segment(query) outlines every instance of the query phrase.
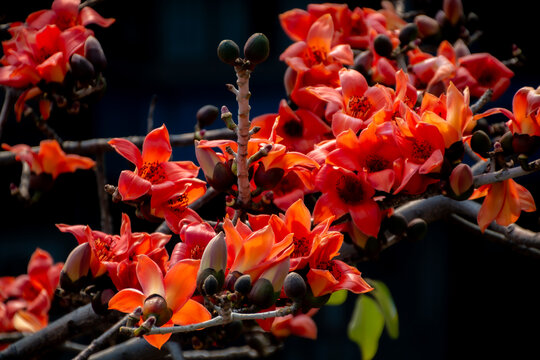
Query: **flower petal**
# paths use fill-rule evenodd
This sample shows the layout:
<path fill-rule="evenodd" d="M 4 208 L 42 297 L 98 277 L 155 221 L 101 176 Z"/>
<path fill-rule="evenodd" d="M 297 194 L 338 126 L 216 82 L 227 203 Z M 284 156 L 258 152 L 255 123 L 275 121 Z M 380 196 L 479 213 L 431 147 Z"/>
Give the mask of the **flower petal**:
<path fill-rule="evenodd" d="M 171 320 L 174 324 L 181 325 L 186 325 L 198 323 L 205 321 L 210 320 L 212 317 L 208 310 L 201 304 L 196 301 L 189 299 L 183 306 L 174 313 Z"/>
<path fill-rule="evenodd" d="M 186 259 L 175 264 L 167 273 L 164 280 L 165 288 L 165 297 L 169 308 L 175 313 L 183 306 L 194 293 L 196 286 L 196 279 L 200 261 L 196 260 Z"/>
<path fill-rule="evenodd" d="M 143 292 L 147 297 L 154 294 L 157 294 L 165 298 L 165 292 L 163 276 L 162 272 L 158 265 L 149 257 L 143 254 L 138 256 L 138 262 L 136 268 L 137 277 L 139 280 Z"/>
<path fill-rule="evenodd" d="M 129 288 L 127 289 L 122 289 L 109 300 L 109 309 L 114 309 L 124 313 L 130 313 L 139 306 L 143 306 L 146 297 L 141 291 L 134 289 Z"/>

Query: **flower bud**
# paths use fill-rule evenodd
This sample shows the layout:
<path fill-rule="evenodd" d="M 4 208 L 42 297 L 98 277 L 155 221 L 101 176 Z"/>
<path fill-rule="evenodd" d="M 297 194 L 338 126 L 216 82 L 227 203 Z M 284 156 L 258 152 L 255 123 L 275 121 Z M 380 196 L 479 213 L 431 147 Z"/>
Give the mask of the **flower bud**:
<path fill-rule="evenodd" d="M 373 53 L 368 50 L 360 52 L 354 59 L 354 62 L 353 69 L 359 72 L 366 77 L 370 76 L 369 75 L 369 70 L 371 69 L 373 60 Z"/>
<path fill-rule="evenodd" d="M 244 295 L 247 295 L 250 291 L 252 287 L 252 282 L 251 277 L 249 274 L 245 274 L 236 279 L 236 281 L 234 284 L 234 290 Z"/>
<path fill-rule="evenodd" d="M 437 34 L 440 30 L 439 24 L 437 20 L 426 15 L 421 14 L 415 17 L 414 21 L 418 28 L 419 35 L 422 37 L 428 37 Z"/>
<path fill-rule="evenodd" d="M 463 9 L 462 1 L 460 0 L 444 0 L 443 3 L 443 10 L 446 16 L 452 25 L 456 25 L 464 14 Z"/>
<path fill-rule="evenodd" d="M 288 256 L 286 259 L 281 261 L 278 263 L 273 265 L 261 274 L 260 278 L 267 279 L 272 283 L 274 291 L 278 296 L 281 291 L 285 278 L 289 272 L 290 264 L 290 259 Z"/>
<path fill-rule="evenodd" d="M 255 33 L 247 40 L 244 46 L 244 57 L 248 60 L 253 64 L 257 64 L 262 62 L 266 60 L 269 55 L 270 50 L 269 45 L 269 40 L 264 34 L 260 33 Z"/>
<path fill-rule="evenodd" d="M 307 287 L 305 282 L 303 278 L 299 274 L 295 272 L 290 272 L 286 277 L 284 281 L 284 291 L 287 297 L 295 301 L 302 300 L 306 295 L 307 291 Z"/>
<path fill-rule="evenodd" d="M 474 181 L 473 174 L 471 168 L 467 164 L 461 163 L 454 168 L 449 178 L 449 182 L 453 197 L 459 200 L 464 200 L 470 197 L 474 189 Z"/>
<path fill-rule="evenodd" d="M 217 48 L 217 52 L 219 59 L 225 63 L 230 65 L 234 65 L 237 58 L 239 58 L 239 46 L 232 40 L 227 39 L 221 41 Z"/>
<path fill-rule="evenodd" d="M 375 52 L 379 55 L 385 57 L 390 57 L 393 49 L 393 46 L 391 41 L 389 37 L 383 34 L 380 34 L 375 37 L 373 45 L 374 47 Z"/>
<path fill-rule="evenodd" d="M 424 238 L 427 232 L 427 225 L 426 221 L 420 218 L 415 218 L 409 222 L 407 230 L 407 238 L 410 240 L 415 241 L 420 240 Z"/>
<path fill-rule="evenodd" d="M 82 81 L 88 81 L 94 78 L 95 74 L 94 67 L 91 62 L 82 56 L 78 54 L 73 54 L 70 60 L 70 65 L 72 73 L 75 79 Z"/>
<path fill-rule="evenodd" d="M 468 47 L 462 39 L 458 39 L 454 44 L 454 50 L 457 58 L 460 58 L 471 54 L 471 53 Z M 478 125 L 478 121 L 483 120 L 487 122 L 488 121 L 484 118 L 477 120 L 477 127 Z"/>
<path fill-rule="evenodd" d="M 201 257 L 200 266 L 198 275 L 207 269 L 211 269 L 216 272 L 218 281 L 223 284 L 224 273 L 227 263 L 227 246 L 224 233 L 220 232 L 209 242 L 204 251 Z M 220 281 L 220 276 L 222 277 Z"/>
<path fill-rule="evenodd" d="M 147 297 L 143 305 L 143 315 L 142 313 L 143 320 L 147 320 L 150 316 L 154 316 L 156 318 L 156 322 L 155 326 L 162 326 L 170 320 L 172 316 L 172 309 L 168 308 L 166 300 L 161 296 L 157 294 L 154 294 Z"/>
<path fill-rule="evenodd" d="M 239 279 L 243 274 L 238 271 L 232 271 L 234 272 L 230 272 L 225 279 L 224 284 L 225 289 L 230 291 L 234 291 L 235 290 L 235 286 L 237 279 Z"/>
<path fill-rule="evenodd" d="M 68 256 L 61 271 L 60 280 L 60 285 L 63 289 L 68 290 L 74 287 L 75 283 L 88 275 L 90 268 L 90 264 L 92 255 L 92 251 L 89 242 L 79 244 L 75 249 L 74 248 Z"/>
<path fill-rule="evenodd" d="M 218 191 L 224 191 L 229 189 L 236 181 L 236 177 L 232 172 L 229 165 L 222 162 L 219 156 L 215 152 L 215 151 L 209 148 L 202 148 L 198 147 L 199 142 L 195 140 L 195 154 L 198 162 L 204 173 L 207 182 Z"/>
<path fill-rule="evenodd" d="M 247 298 L 254 304 L 258 306 L 263 309 L 268 308 L 274 304 L 275 300 L 274 288 L 270 280 L 263 278 L 261 278 L 256 281 L 251 290 Z"/>
<path fill-rule="evenodd" d="M 330 298 L 331 294 L 332 293 L 330 293 L 316 297 L 314 296 L 310 287 L 309 287 L 302 305 L 302 310 L 304 313 L 308 310 L 312 308 L 320 308 L 326 304 Z"/>
<path fill-rule="evenodd" d="M 417 38 L 419 34 L 419 30 L 417 25 L 414 23 L 410 23 L 406 25 L 400 30 L 399 36 L 399 40 L 402 47 L 408 44 L 413 41 Z"/>
<path fill-rule="evenodd" d="M 264 166 L 261 162 L 254 175 L 254 181 L 256 185 L 264 190 L 270 190 L 274 188 L 281 180 L 285 172 L 283 168 L 272 168 L 266 171 Z"/>
<path fill-rule="evenodd" d="M 514 152 L 513 145 L 513 136 L 512 132 L 508 131 L 499 139 L 499 143 L 500 143 L 503 150 L 506 155 L 512 154 Z"/>
<path fill-rule="evenodd" d="M 200 128 L 203 128 L 208 126 L 212 124 L 217 118 L 219 114 L 219 110 L 216 106 L 212 105 L 206 105 L 202 107 L 197 111 L 196 116 L 197 122 Z"/>
<path fill-rule="evenodd" d="M 215 189 L 219 191 L 223 192 L 229 189 L 236 183 L 237 179 L 232 170 L 230 165 L 220 162 L 215 165 L 213 173 L 213 179 L 207 179 L 209 184 Z"/>
<path fill-rule="evenodd" d="M 492 149 L 492 143 L 490 138 L 485 132 L 481 130 L 476 130 L 472 135 L 470 143 L 472 150 L 484 157 L 486 157 L 488 152 Z"/>
<path fill-rule="evenodd" d="M 400 235 L 404 233 L 407 229 L 408 224 L 407 220 L 403 215 L 399 214 L 394 214 L 387 218 L 387 227 L 389 232 L 395 235 Z"/>
<path fill-rule="evenodd" d="M 101 45 L 97 39 L 93 36 L 89 36 L 85 42 L 84 49 L 84 56 L 93 66 L 96 72 L 101 72 L 105 69 L 107 65 L 107 61 Z"/>
<path fill-rule="evenodd" d="M 210 273 L 205 279 L 202 286 L 202 289 L 206 295 L 210 296 L 218 292 L 219 290 L 219 285 L 218 281 L 214 275 Z"/>
<path fill-rule="evenodd" d="M 115 293 L 112 289 L 105 289 L 97 292 L 92 298 L 91 304 L 93 309 L 96 314 L 102 315 L 106 315 L 108 312 L 108 303 Z"/>

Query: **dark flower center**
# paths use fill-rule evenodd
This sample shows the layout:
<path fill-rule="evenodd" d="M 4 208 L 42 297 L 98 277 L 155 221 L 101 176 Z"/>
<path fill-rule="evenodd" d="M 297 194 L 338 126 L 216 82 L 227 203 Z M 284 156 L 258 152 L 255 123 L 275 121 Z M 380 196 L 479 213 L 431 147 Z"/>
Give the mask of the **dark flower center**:
<path fill-rule="evenodd" d="M 389 161 L 378 156 L 374 154 L 372 154 L 367 156 L 365 160 L 364 167 L 370 172 L 376 172 L 381 171 L 388 168 L 389 166 Z"/>
<path fill-rule="evenodd" d="M 360 97 L 356 96 L 352 96 L 349 100 L 347 106 L 348 114 L 356 118 L 363 119 L 365 118 L 367 114 L 371 109 L 372 105 L 368 98 L 364 96 Z"/>
<path fill-rule="evenodd" d="M 301 137 L 303 133 L 303 127 L 301 123 L 297 121 L 293 120 L 290 120 L 283 125 L 283 129 L 286 134 L 291 137 Z"/>
<path fill-rule="evenodd" d="M 413 159 L 419 162 L 424 162 L 430 157 L 433 152 L 433 148 L 427 141 L 423 140 L 414 140 L 413 145 L 413 150 L 412 155 Z"/>
<path fill-rule="evenodd" d="M 167 203 L 168 207 L 170 210 L 178 215 L 180 215 L 184 212 L 186 207 L 187 207 L 189 200 L 186 194 L 181 194 L 168 200 Z"/>
<path fill-rule="evenodd" d="M 110 236 L 107 236 L 103 238 L 98 238 L 94 239 L 94 250 L 97 256 L 100 261 L 114 261 L 116 257 L 114 253 L 111 250 L 113 246 L 114 246 L 116 242 L 114 238 Z"/>
<path fill-rule="evenodd" d="M 304 257 L 309 255 L 310 251 L 310 244 L 308 240 L 304 237 L 295 237 L 294 236 L 293 241 L 295 247 L 293 252 L 291 256 L 293 258 Z"/>
<path fill-rule="evenodd" d="M 342 175 L 338 180 L 336 186 L 337 193 L 341 200 L 347 204 L 355 204 L 363 200 L 363 191 L 362 186 L 360 182 L 356 177 L 348 175 Z"/>
<path fill-rule="evenodd" d="M 155 161 L 153 162 L 145 162 L 138 171 L 138 175 L 142 178 L 147 180 L 154 184 L 163 181 L 165 178 L 165 174 L 160 162 Z"/>

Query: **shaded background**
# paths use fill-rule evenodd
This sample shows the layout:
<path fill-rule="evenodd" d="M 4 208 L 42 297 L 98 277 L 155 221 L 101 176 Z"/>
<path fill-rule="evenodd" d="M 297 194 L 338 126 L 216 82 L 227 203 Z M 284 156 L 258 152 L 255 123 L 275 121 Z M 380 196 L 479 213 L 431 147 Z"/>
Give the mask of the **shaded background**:
<path fill-rule="evenodd" d="M 196 110 L 205 104 L 226 105 L 235 113 L 234 97 L 223 84 L 235 82 L 234 70 L 217 59 L 216 46 L 222 39 L 231 38 L 241 45 L 253 32 L 263 32 L 269 37 L 271 44 L 270 58 L 258 66 L 251 79 L 251 116 L 277 111 L 279 100 L 286 96 L 281 83 L 285 65 L 278 60 L 279 54 L 291 43 L 280 28 L 278 14 L 295 7 L 306 9 L 307 1 L 270 1 L 259 3 L 244 1 L 182 1 L 162 0 L 143 2 L 106 0 L 94 7 L 102 16 L 117 18 L 109 29 L 93 28 L 107 55 L 109 66 L 105 73 L 109 87 L 100 103 L 80 116 L 53 115 L 51 122 L 62 138 L 71 140 L 145 134 L 148 108 L 153 94 L 158 97 L 154 118 L 156 127 L 165 123 L 171 133 L 192 132 Z M 536 342 L 539 336 L 540 310 L 540 261 L 511 251 L 508 247 L 490 243 L 451 225 L 440 223 L 431 225 L 427 239 L 417 243 L 400 243 L 383 252 L 377 261 L 362 264 L 359 268 L 366 277 L 383 280 L 393 293 L 400 318 L 400 338 L 393 341 L 383 334 L 376 359 L 450 359 L 475 356 L 483 358 L 530 358 L 538 353 Z M 55 223 L 86 224 L 99 230 L 99 211 L 94 173 L 81 171 L 61 176 L 36 205 L 24 206 L 9 195 L 9 184 L 19 182 L 20 168 L 18 164 L 0 169 L 0 201 L 2 212 L 0 218 L 0 275 L 17 275 L 25 272 L 27 262 L 36 246 L 49 251 L 56 261 L 63 261 L 76 243 L 75 237 L 56 230 Z M 510 108 L 513 94 L 522 86 L 539 86 L 538 47 L 532 36 L 536 19 L 527 1 L 515 1 L 503 8 L 490 1 L 465 1 L 465 11 L 475 11 L 479 16 L 486 35 L 472 47 L 474 52 L 488 51 L 500 59 L 511 57 L 511 43 L 517 43 L 528 58 L 526 65 L 518 70 L 506 95 L 491 105 Z M 346 328 L 354 303 L 354 296 L 350 296 L 344 307 L 324 307 L 315 317 L 319 327 L 319 341 L 290 338 L 281 357 L 288 359 L 360 358 L 358 347 L 347 339 Z M 34 0 L 25 2 L 3 1 L 0 7 L 0 22 L 23 20 L 30 12 L 49 7 L 51 1 Z M 12 144 L 25 142 L 35 146 L 42 137 L 29 123 L 17 124 L 11 116 L 0 141 Z M 133 219 L 133 231 L 154 231 L 155 225 L 135 220 L 132 209 L 121 204 L 112 204 L 112 210 L 117 233 L 122 212 L 127 212 Z M 109 153 L 106 158 L 108 182 L 115 184 L 121 171 L 132 166 L 117 154 Z M 410 1 L 407 8 L 422 9 L 432 16 L 442 2 Z M 194 159 L 193 148 L 174 150 L 173 160 Z M 520 222 L 538 228 L 538 213 L 523 214 Z M 350 6 L 379 8 L 379 1 L 350 1 Z M 535 196 L 537 177 L 524 179 Z"/>

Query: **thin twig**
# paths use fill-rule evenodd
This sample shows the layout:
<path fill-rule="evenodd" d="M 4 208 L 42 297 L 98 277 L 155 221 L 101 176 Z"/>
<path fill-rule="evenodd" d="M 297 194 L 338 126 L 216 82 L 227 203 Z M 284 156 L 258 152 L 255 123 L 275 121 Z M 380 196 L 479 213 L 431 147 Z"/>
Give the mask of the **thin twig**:
<path fill-rule="evenodd" d="M 87 6 L 93 6 L 103 1 L 104 0 L 87 0 L 85 1 L 79 5 L 79 10 Z"/>
<path fill-rule="evenodd" d="M 16 95 L 16 93 L 14 89 L 10 87 L 4 87 L 5 92 L 4 96 L 4 100 L 2 104 L 2 108 L 0 112 L 0 138 L 2 137 L 3 129 L 4 126 L 8 118 L 8 116 L 15 103 Z"/>
<path fill-rule="evenodd" d="M 484 106 L 490 101 L 493 95 L 493 90 L 491 89 L 487 89 L 482 95 L 474 104 L 470 106 L 472 113 L 475 114 Z"/>
<path fill-rule="evenodd" d="M 173 341 L 168 341 L 165 345 L 172 359 L 173 360 L 182 360 L 184 359 L 180 345 L 177 342 Z"/>
<path fill-rule="evenodd" d="M 73 360 L 84 360 L 88 359 L 90 355 L 101 349 L 109 339 L 109 338 L 118 333 L 118 329 L 123 325 L 124 325 L 130 316 L 130 314 L 127 314 L 110 328 L 97 338 L 92 341 L 88 347 L 83 351 L 76 356 Z"/>
<path fill-rule="evenodd" d="M 62 141 L 62 148 L 64 152 L 82 155 L 90 155 L 100 151 L 111 151 L 114 149 L 107 143 L 113 138 L 97 138 L 81 141 Z M 193 133 L 186 133 L 182 134 L 170 135 L 171 146 L 175 147 L 192 146 L 195 134 Z M 211 130 L 206 131 L 204 138 L 208 140 L 221 139 L 234 139 L 236 136 L 234 132 L 226 128 Z M 9 151 L 0 151 L 0 166 L 10 165 L 16 162 L 15 154 Z M 146 136 L 129 136 L 123 138 L 130 141 L 139 147 L 141 147 Z M 32 151 L 39 152 L 39 146 L 32 147 Z"/>
<path fill-rule="evenodd" d="M 530 170 L 526 170 L 520 166 L 509 169 L 502 169 L 495 172 L 491 172 L 474 176 L 474 184 L 475 188 L 487 184 L 493 183 L 510 179 L 530 174 L 533 172 L 540 170 L 540 158 L 528 164 Z"/>
<path fill-rule="evenodd" d="M 109 234 L 112 233 L 113 229 L 112 221 L 110 212 L 109 197 L 105 190 L 105 185 L 107 184 L 105 168 L 105 157 L 103 152 L 98 152 L 96 155 L 96 165 L 95 169 L 96 179 L 98 194 L 100 209 L 101 231 Z"/>

